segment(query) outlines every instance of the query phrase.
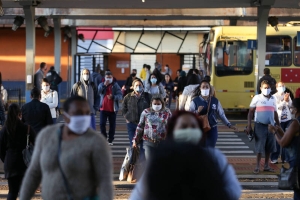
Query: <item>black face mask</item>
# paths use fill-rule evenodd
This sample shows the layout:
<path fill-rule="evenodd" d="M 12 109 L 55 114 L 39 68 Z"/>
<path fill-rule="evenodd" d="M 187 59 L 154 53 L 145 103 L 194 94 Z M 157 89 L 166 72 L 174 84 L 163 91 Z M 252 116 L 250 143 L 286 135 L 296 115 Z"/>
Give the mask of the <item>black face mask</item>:
<path fill-rule="evenodd" d="M 132 73 L 131 76 L 134 77 L 136 76 L 136 73 Z"/>

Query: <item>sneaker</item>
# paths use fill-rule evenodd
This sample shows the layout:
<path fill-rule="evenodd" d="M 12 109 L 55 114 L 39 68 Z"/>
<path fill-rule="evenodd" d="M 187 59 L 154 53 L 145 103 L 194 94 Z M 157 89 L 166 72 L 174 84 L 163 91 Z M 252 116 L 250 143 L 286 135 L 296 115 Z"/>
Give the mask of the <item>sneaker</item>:
<path fill-rule="evenodd" d="M 271 163 L 274 164 L 278 164 L 278 160 L 271 160 Z"/>
<path fill-rule="evenodd" d="M 113 145 L 112 141 L 111 143 L 109 141 L 108 145 L 110 146 L 114 146 Z"/>

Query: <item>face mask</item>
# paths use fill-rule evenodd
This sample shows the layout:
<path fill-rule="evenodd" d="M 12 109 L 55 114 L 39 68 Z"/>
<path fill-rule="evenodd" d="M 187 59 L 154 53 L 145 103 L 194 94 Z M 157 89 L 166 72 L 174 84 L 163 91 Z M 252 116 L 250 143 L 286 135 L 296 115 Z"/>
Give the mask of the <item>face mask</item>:
<path fill-rule="evenodd" d="M 284 86 L 282 87 L 278 87 L 277 90 L 279 93 L 283 93 L 285 91 L 285 87 Z"/>
<path fill-rule="evenodd" d="M 151 78 L 150 80 L 152 84 L 155 84 L 157 81 L 157 79 L 155 78 Z"/>
<path fill-rule="evenodd" d="M 169 68 L 165 66 L 164 69 L 167 70 Z"/>
<path fill-rule="evenodd" d="M 88 81 L 89 79 L 89 75 L 83 75 L 83 77 L 84 81 Z"/>
<path fill-rule="evenodd" d="M 134 77 L 136 76 L 136 73 L 132 73 L 131 76 Z"/>
<path fill-rule="evenodd" d="M 66 113 L 64 113 L 66 117 L 70 119 L 70 121 L 67 125 L 70 130 L 76 134 L 81 135 L 87 131 L 90 126 L 91 122 L 91 116 L 89 115 L 82 115 L 70 116 Z"/>
<path fill-rule="evenodd" d="M 201 89 L 201 95 L 204 96 L 209 96 L 210 89 Z"/>
<path fill-rule="evenodd" d="M 109 83 L 112 83 L 112 78 L 105 78 L 105 81 L 109 81 Z"/>
<path fill-rule="evenodd" d="M 266 96 L 268 96 L 270 94 L 271 90 L 270 88 L 268 89 L 263 89 L 261 90 L 263 95 Z"/>
<path fill-rule="evenodd" d="M 144 89 L 140 86 L 139 86 L 135 88 L 135 91 L 139 93 L 141 93 L 143 90 Z"/>
<path fill-rule="evenodd" d="M 163 105 L 156 105 L 152 104 L 152 107 L 154 111 L 158 111 L 161 110 L 162 106 Z"/>
<path fill-rule="evenodd" d="M 188 128 L 186 129 L 179 129 L 174 131 L 173 137 L 175 141 L 180 142 L 186 142 L 194 144 L 198 144 L 202 136 L 202 131 L 200 129 L 192 128 Z"/>
<path fill-rule="evenodd" d="M 50 90 L 50 86 L 42 86 L 42 90 L 45 91 L 49 91 Z"/>

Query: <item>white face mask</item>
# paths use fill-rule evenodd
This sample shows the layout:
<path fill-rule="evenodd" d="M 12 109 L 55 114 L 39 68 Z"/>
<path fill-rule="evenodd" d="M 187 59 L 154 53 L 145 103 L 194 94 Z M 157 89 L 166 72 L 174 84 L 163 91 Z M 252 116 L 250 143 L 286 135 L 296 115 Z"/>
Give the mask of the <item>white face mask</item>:
<path fill-rule="evenodd" d="M 192 128 L 188 128 L 186 129 L 178 129 L 174 131 L 173 137 L 175 141 L 180 142 L 186 142 L 194 144 L 198 144 L 202 136 L 202 131 L 200 129 Z"/>
<path fill-rule="evenodd" d="M 50 90 L 50 86 L 42 86 L 42 90 L 46 92 Z"/>
<path fill-rule="evenodd" d="M 70 119 L 70 121 L 67 125 L 70 130 L 76 134 L 81 135 L 85 133 L 88 129 L 90 127 L 91 121 L 91 116 L 89 115 L 81 115 L 71 116 L 66 113 L 63 114 Z"/>
<path fill-rule="evenodd" d="M 83 77 L 84 81 L 88 81 L 89 79 L 89 75 L 83 75 Z"/>
<path fill-rule="evenodd" d="M 152 107 L 154 111 L 158 111 L 161 110 L 162 106 L 163 105 L 156 105 L 152 104 Z"/>
<path fill-rule="evenodd" d="M 114 79 L 110 78 L 106 78 L 105 76 L 105 81 L 109 81 L 109 83 L 112 83 L 112 80 Z"/>
<path fill-rule="evenodd" d="M 282 87 L 278 87 L 277 90 L 281 95 L 285 90 L 285 87 L 283 85 Z"/>
<path fill-rule="evenodd" d="M 210 90 L 211 89 L 201 89 L 201 95 L 204 96 L 209 96 Z"/>
<path fill-rule="evenodd" d="M 270 88 L 268 89 L 263 89 L 261 90 L 263 95 L 268 96 L 270 94 L 271 90 Z"/>

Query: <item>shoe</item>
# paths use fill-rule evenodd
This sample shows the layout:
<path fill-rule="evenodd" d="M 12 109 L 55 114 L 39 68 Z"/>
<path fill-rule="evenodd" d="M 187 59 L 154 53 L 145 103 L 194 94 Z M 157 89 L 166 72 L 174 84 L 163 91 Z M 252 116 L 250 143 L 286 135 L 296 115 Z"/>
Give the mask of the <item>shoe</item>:
<path fill-rule="evenodd" d="M 263 172 L 264 171 L 269 172 L 275 172 L 275 170 L 269 167 L 268 168 L 264 168 Z"/>
<path fill-rule="evenodd" d="M 113 146 L 113 143 L 112 142 L 107 144 L 110 146 Z"/>
<path fill-rule="evenodd" d="M 259 174 L 260 170 L 256 168 L 256 169 L 253 170 L 254 175 L 255 174 Z"/>
<path fill-rule="evenodd" d="M 278 164 L 278 160 L 271 160 L 271 163 L 274 164 Z"/>

